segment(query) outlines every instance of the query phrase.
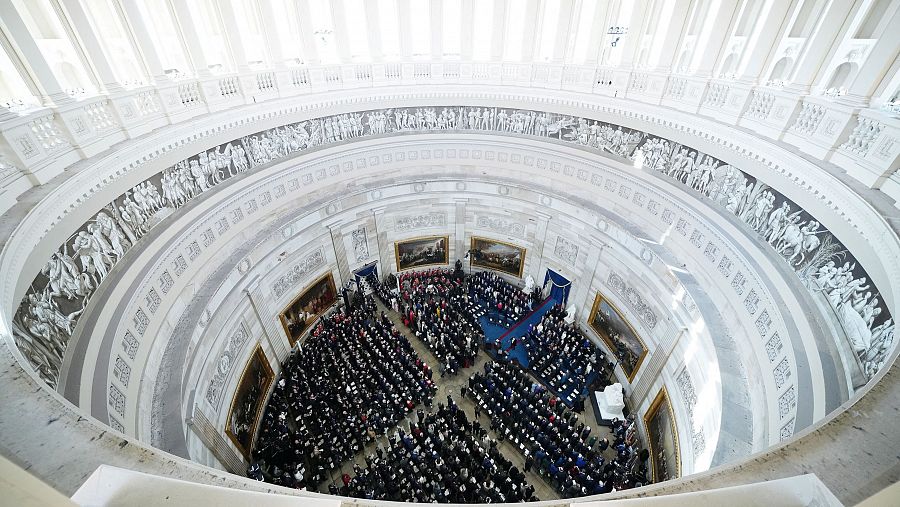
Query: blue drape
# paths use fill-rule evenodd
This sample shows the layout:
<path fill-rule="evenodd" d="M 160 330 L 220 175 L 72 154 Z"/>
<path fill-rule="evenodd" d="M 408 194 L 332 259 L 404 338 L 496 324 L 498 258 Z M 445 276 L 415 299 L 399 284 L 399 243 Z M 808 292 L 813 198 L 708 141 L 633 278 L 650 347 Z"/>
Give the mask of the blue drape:
<path fill-rule="evenodd" d="M 549 297 L 564 305 L 566 304 L 571 287 L 571 281 L 570 281 L 558 273 L 553 270 L 548 268 L 545 276 L 544 287 L 549 282 L 552 284 Z"/>
<path fill-rule="evenodd" d="M 373 261 L 373 262 L 353 272 L 357 282 L 358 283 L 363 279 L 373 275 L 377 278 L 378 273 L 377 268 L 377 261 Z"/>

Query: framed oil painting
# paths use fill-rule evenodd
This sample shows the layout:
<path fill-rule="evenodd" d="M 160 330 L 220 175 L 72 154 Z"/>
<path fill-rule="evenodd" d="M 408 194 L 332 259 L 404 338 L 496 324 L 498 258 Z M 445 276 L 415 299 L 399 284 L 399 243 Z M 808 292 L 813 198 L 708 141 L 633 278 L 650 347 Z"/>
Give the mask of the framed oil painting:
<path fill-rule="evenodd" d="M 434 265 L 447 265 L 449 261 L 449 236 L 429 236 L 409 239 L 395 242 L 395 255 L 398 272 L 409 269 Z"/>
<path fill-rule="evenodd" d="M 280 315 L 280 319 L 287 335 L 293 347 L 306 330 L 337 301 L 337 293 L 332 273 L 329 272 L 317 280 L 303 291 Z"/>
<path fill-rule="evenodd" d="M 495 270 L 509 274 L 515 277 L 521 278 L 525 259 L 526 249 L 515 245 L 491 239 L 476 237 L 472 237 L 470 248 L 481 252 L 480 255 L 472 260 L 472 265 Z"/>
<path fill-rule="evenodd" d="M 652 482 L 656 483 L 680 477 L 681 467 L 677 429 L 673 410 L 665 387 L 663 387 L 657 395 L 644 415 L 643 419 L 649 442 L 651 477 Z"/>
<path fill-rule="evenodd" d="M 254 437 L 265 405 L 267 393 L 274 379 L 274 374 L 261 348 L 257 345 L 242 373 L 229 410 L 225 432 L 245 458 L 249 459 Z"/>
<path fill-rule="evenodd" d="M 597 292 L 589 318 L 589 324 L 599 335 L 613 353 L 618 363 L 622 368 L 628 378 L 629 383 L 633 380 L 642 362 L 647 354 L 648 350 L 634 329 L 623 316 L 620 311 L 601 293 Z"/>

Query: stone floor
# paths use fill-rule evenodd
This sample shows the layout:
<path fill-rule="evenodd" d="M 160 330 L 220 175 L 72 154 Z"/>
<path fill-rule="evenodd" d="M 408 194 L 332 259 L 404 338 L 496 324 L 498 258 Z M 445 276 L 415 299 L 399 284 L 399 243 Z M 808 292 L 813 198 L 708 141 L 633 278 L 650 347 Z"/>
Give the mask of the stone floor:
<path fill-rule="evenodd" d="M 464 410 L 469 420 L 474 420 L 474 403 L 468 398 L 463 398 L 460 394 L 460 387 L 467 384 L 469 378 L 475 373 L 483 370 L 483 365 L 491 359 L 485 351 L 480 351 L 473 367 L 462 370 L 454 376 L 439 378 L 439 362 L 435 355 L 401 322 L 399 314 L 379 303 L 377 312 L 385 311 L 399 331 L 406 336 L 419 356 L 434 370 L 434 380 L 437 387 L 432 411 L 437 410 L 437 403 L 446 403 L 447 394 L 451 394 L 460 409 Z M 376 445 L 387 446 L 387 437 L 379 437 L 376 442 L 368 445 L 350 461 L 344 463 L 342 467 L 331 472 L 331 481 L 340 488 L 341 483 L 340 478 L 343 472 L 353 476 L 353 465 L 358 464 L 365 468 L 365 456 L 374 452 Z M 541 500 L 557 500 L 561 498 L 549 481 L 538 475 L 534 469 L 526 474 L 527 479 L 535 488 L 535 495 Z M 505 440 L 497 445 L 503 455 L 520 470 L 524 470 L 524 456 L 512 445 Z M 601 438 L 609 435 L 609 428 L 598 426 L 593 412 L 588 401 L 586 410 L 578 418 L 592 428 L 592 434 Z M 480 420 L 483 428 L 487 429 L 490 437 L 496 439 L 497 435 L 489 429 L 490 421 L 486 414 L 482 414 Z M 406 429 L 415 416 L 415 410 L 399 423 Z M 318 486 L 320 491 L 327 493 L 329 482 L 325 481 Z M 606 459 L 614 458 L 614 454 L 607 450 Z M 415 408 L 421 408 L 427 410 L 424 406 Z"/>

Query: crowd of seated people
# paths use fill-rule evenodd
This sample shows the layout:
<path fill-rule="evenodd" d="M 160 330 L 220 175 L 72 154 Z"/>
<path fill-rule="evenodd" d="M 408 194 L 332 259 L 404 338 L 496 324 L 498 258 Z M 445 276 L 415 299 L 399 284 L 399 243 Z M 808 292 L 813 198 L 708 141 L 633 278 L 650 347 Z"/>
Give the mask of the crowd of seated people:
<path fill-rule="evenodd" d="M 442 402 L 435 413 L 427 414 L 419 410 L 417 421 L 410 423 L 408 432 L 400 428 L 390 438 L 386 450 L 379 447 L 366 458 L 366 467 L 354 467 L 355 476 L 344 475 L 342 488 L 332 485 L 329 491 L 354 497 L 380 500 L 453 503 L 486 503 L 534 501 L 534 487 L 526 482 L 524 473 L 520 471 L 501 454 L 495 441 L 488 438 L 477 423 L 471 423 L 449 395 L 447 407 Z"/>
<path fill-rule="evenodd" d="M 341 309 L 319 320 L 309 337 L 285 362 L 263 417 L 249 475 L 288 487 L 301 488 L 321 482 L 329 470 L 336 468 L 395 425 L 419 403 L 430 404 L 435 392 L 431 370 L 417 355 L 409 342 L 383 313 L 380 317 L 373 315 L 374 301 L 368 296 L 364 303 L 347 310 Z"/>
<path fill-rule="evenodd" d="M 563 305 L 555 305 L 541 318 L 543 319 L 524 336 L 524 343 L 529 361 L 529 369 L 558 394 L 565 393 L 568 405 L 578 407 L 578 411 L 583 410 L 583 396 L 591 379 L 591 374 L 603 369 L 606 364 L 605 354 L 571 324 L 565 321 L 567 313 Z"/>
<path fill-rule="evenodd" d="M 492 320 L 492 323 L 507 327 L 511 324 L 521 319 L 533 308 L 534 302 L 533 297 L 514 286 L 492 271 L 482 271 L 467 277 L 469 294 L 482 304 L 487 309 L 496 312 L 500 317 L 499 321 Z M 493 315 L 489 313 L 490 318 L 494 319 Z"/>
<path fill-rule="evenodd" d="M 469 381 L 469 394 L 491 419 L 492 428 L 509 441 L 526 456 L 531 456 L 539 473 L 547 478 L 562 497 L 576 497 L 630 488 L 646 483 L 646 453 L 637 453 L 632 421 L 618 422 L 613 447 L 617 457 L 607 461 L 602 454 L 610 445 L 606 438 L 598 442 L 596 435 L 591 436 L 591 428 L 578 420 L 578 416 L 538 383 L 532 381 L 518 366 L 511 362 L 486 363 L 484 373 L 476 373 Z"/>
<path fill-rule="evenodd" d="M 441 363 L 441 376 L 456 374 L 460 369 L 470 367 L 475 361 L 480 344 L 483 340 L 483 332 L 477 321 L 477 306 L 469 304 L 461 279 L 448 269 L 435 268 L 424 271 L 403 273 L 399 276 L 401 291 L 398 306 L 404 322 L 428 347 L 435 355 Z"/>

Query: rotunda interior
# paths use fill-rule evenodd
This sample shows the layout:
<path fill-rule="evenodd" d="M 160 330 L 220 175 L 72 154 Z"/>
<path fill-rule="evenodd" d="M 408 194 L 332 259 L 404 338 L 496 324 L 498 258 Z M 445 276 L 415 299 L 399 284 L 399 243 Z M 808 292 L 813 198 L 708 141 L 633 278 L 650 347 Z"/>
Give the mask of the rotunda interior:
<path fill-rule="evenodd" d="M 575 504 L 605 500 L 630 504 L 889 505 L 899 497 L 895 321 L 900 303 L 900 31 L 900 2 L 893 0 L 613 0 L 13 0 L 0 4 L 0 232 L 1 452 L 11 502 L 21 505 L 296 504 L 387 506 L 394 502 Z"/>

